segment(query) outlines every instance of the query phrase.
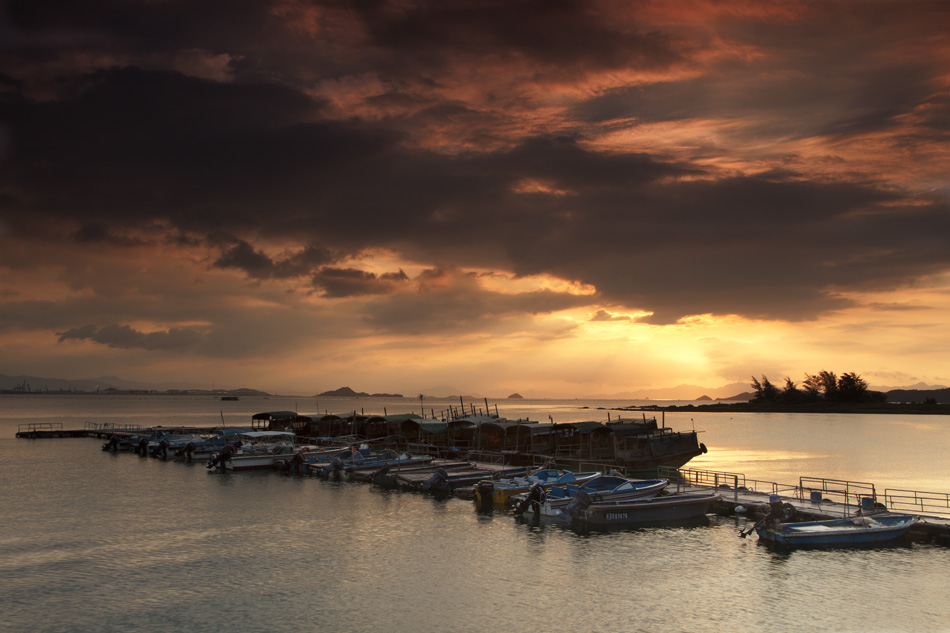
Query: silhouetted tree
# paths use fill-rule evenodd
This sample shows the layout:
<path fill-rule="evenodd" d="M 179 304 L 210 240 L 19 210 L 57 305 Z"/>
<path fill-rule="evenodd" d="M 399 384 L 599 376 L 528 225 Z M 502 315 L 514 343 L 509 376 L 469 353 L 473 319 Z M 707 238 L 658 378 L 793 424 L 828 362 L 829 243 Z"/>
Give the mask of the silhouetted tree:
<path fill-rule="evenodd" d="M 752 401 L 767 402 L 779 402 L 788 404 L 825 401 L 829 402 L 842 401 L 849 402 L 886 401 L 886 394 L 869 391 L 867 382 L 854 372 L 846 372 L 840 378 L 833 372 L 824 370 L 815 375 L 806 374 L 801 390 L 789 377 L 785 378 L 784 389 L 780 390 L 763 375 L 760 382 L 754 376 L 752 386 L 755 393 Z"/>
<path fill-rule="evenodd" d="M 784 402 L 789 403 L 799 402 L 803 399 L 803 395 L 794 382 L 789 377 L 785 377 L 785 386 L 780 397 Z"/>
<path fill-rule="evenodd" d="M 819 377 L 807 374 L 803 383 L 803 391 L 808 399 L 813 400 L 819 399 L 821 395 L 821 385 Z"/>
<path fill-rule="evenodd" d="M 840 377 L 837 382 L 836 394 L 837 398 L 844 401 L 855 402 L 866 399 L 868 391 L 868 384 L 854 372 L 847 372 Z"/>
<path fill-rule="evenodd" d="M 778 388 L 773 385 L 764 374 L 761 382 L 753 376 L 752 379 L 752 386 L 755 393 L 753 400 L 773 402 L 777 401 L 780 392 Z"/>

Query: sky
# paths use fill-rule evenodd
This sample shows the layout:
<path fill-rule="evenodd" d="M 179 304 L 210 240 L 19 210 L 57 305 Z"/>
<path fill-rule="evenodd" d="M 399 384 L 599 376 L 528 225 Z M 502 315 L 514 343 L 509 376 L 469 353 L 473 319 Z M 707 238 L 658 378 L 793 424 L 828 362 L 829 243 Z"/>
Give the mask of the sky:
<path fill-rule="evenodd" d="M 487 1 L 10 0 L 0 12 L 0 373 L 77 379 L 110 374 L 131 380 L 310 394 L 346 386 L 363 392 L 410 393 L 439 389 L 501 397 L 517 392 L 527 397 L 698 397 L 669 389 L 691 384 L 718 398 L 762 375 L 779 384 L 824 371 L 857 373 L 872 386 L 950 385 L 950 4 L 944 1 Z"/>

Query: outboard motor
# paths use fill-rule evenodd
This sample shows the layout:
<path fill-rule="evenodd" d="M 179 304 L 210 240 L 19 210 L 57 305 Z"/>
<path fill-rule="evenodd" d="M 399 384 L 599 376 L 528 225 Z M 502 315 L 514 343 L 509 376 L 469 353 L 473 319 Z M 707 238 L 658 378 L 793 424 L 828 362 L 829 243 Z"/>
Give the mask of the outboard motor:
<path fill-rule="evenodd" d="M 207 469 L 212 469 L 219 465 L 223 465 L 230 460 L 234 449 L 230 444 L 223 446 L 221 451 L 214 455 L 207 465 Z"/>
<path fill-rule="evenodd" d="M 111 435 L 109 441 L 102 446 L 102 451 L 110 451 L 114 452 L 118 451 L 119 439 L 117 435 Z"/>
<path fill-rule="evenodd" d="M 139 440 L 136 451 L 139 456 L 142 457 L 147 456 L 148 452 L 148 439 L 144 437 Z"/>
<path fill-rule="evenodd" d="M 186 462 L 191 462 L 193 458 L 193 454 L 196 449 L 194 442 L 190 441 L 184 446 L 183 452 Z"/>
<path fill-rule="evenodd" d="M 344 466 L 342 460 L 338 457 L 334 457 L 329 463 L 329 464 L 322 469 L 320 475 L 322 478 L 327 479 L 332 475 L 336 481 L 339 481 L 341 472 L 342 472 Z"/>
<path fill-rule="evenodd" d="M 538 483 L 532 484 L 527 493 L 514 509 L 515 514 L 522 515 L 530 508 L 534 512 L 535 516 L 540 516 L 541 512 L 541 507 L 546 498 L 546 493 L 542 484 Z"/>
<path fill-rule="evenodd" d="M 156 451 L 156 456 L 162 459 L 167 459 L 168 455 L 168 451 L 169 443 L 167 439 L 163 438 L 159 443 L 158 447 Z"/>
<path fill-rule="evenodd" d="M 449 476 L 445 469 L 440 467 L 436 469 L 431 477 L 423 483 L 421 485 L 421 490 L 432 492 L 449 492 L 448 480 Z"/>
<path fill-rule="evenodd" d="M 569 504 L 561 510 L 562 515 L 572 517 L 578 512 L 581 512 L 589 507 L 593 501 L 590 495 L 584 490 L 578 489 L 574 494 Z"/>
<path fill-rule="evenodd" d="M 493 501 L 494 483 L 489 480 L 477 482 L 475 489 L 475 496 L 478 510 L 486 512 L 489 512 L 493 510 Z"/>
<path fill-rule="evenodd" d="M 289 460 L 283 460 L 279 462 L 280 468 L 282 470 L 288 471 L 294 474 L 302 474 L 306 472 L 305 460 L 301 452 L 297 451 Z"/>
<path fill-rule="evenodd" d="M 375 471 L 372 476 L 372 484 L 388 489 L 394 487 L 393 480 L 394 476 L 389 474 L 393 464 L 390 463 Z"/>
<path fill-rule="evenodd" d="M 773 526 L 782 523 L 786 523 L 792 520 L 795 516 L 796 510 L 792 504 L 782 502 L 779 495 L 770 495 L 769 511 L 765 519 L 766 525 Z"/>

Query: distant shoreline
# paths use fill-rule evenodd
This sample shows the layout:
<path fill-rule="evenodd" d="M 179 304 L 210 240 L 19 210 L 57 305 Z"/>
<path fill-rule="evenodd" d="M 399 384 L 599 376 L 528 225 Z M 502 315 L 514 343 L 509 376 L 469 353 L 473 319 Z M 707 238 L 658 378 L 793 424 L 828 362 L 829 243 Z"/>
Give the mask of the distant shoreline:
<path fill-rule="evenodd" d="M 763 406 L 747 403 L 723 403 L 690 405 L 647 405 L 621 408 L 614 410 L 633 411 L 703 412 L 764 413 L 834 413 L 857 414 L 917 414 L 950 415 L 950 404 L 898 403 L 849 404 L 845 403 L 816 403 L 794 406 Z"/>

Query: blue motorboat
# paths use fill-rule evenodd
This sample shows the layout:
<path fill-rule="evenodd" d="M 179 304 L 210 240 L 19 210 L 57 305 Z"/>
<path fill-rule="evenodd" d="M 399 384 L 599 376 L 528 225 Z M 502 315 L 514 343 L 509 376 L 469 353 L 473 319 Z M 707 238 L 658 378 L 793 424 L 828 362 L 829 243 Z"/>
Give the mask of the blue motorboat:
<path fill-rule="evenodd" d="M 602 471 L 574 472 L 551 468 L 547 468 L 517 476 L 485 479 L 476 483 L 475 488 L 476 503 L 487 508 L 492 505 L 505 506 L 509 499 L 516 495 L 527 493 L 531 486 L 535 484 L 540 484 L 546 489 L 556 486 L 562 486 L 570 484 L 578 486 L 590 480 L 603 475 Z"/>
<path fill-rule="evenodd" d="M 655 479 L 643 480 L 611 475 L 602 475 L 593 478 L 579 485 L 552 486 L 548 491 L 535 484 L 527 493 L 511 497 L 517 514 L 538 512 L 541 516 L 559 516 L 566 513 L 568 516 L 573 509 L 570 505 L 578 491 L 582 491 L 594 501 L 627 501 L 655 496 L 669 484 L 668 479 Z"/>
<path fill-rule="evenodd" d="M 858 516 L 839 519 L 807 522 L 766 524 L 757 526 L 755 530 L 762 541 L 785 546 L 814 547 L 869 545 L 892 543 L 904 537 L 919 520 L 918 516 L 903 514 L 881 514 L 872 516 Z"/>

